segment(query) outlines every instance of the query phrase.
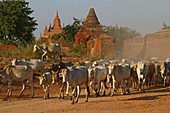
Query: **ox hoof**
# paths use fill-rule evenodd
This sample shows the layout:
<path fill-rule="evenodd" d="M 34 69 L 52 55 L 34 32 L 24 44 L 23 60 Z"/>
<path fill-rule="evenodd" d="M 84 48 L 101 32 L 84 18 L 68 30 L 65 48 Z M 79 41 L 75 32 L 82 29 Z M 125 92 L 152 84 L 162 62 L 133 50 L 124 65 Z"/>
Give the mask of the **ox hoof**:
<path fill-rule="evenodd" d="M 85 102 L 88 102 L 88 100 L 85 100 Z"/>
<path fill-rule="evenodd" d="M 34 98 L 34 96 L 30 97 L 33 98 Z"/>
<path fill-rule="evenodd" d="M 69 100 L 72 100 L 72 97 L 69 97 Z"/>
<path fill-rule="evenodd" d="M 144 93 L 147 91 L 143 90 L 143 94 Z"/>
<path fill-rule="evenodd" d="M 64 97 L 61 98 L 64 99 Z"/>
<path fill-rule="evenodd" d="M 74 102 L 71 102 L 71 104 L 74 104 Z"/>
<path fill-rule="evenodd" d="M 105 96 L 105 92 L 104 90 L 103 96 Z"/>
<path fill-rule="evenodd" d="M 78 103 L 78 100 L 76 100 L 75 103 Z"/>
<path fill-rule="evenodd" d="M 61 97 L 58 97 L 58 99 L 61 99 Z"/>
<path fill-rule="evenodd" d="M 94 97 L 97 98 L 97 94 L 96 93 Z"/>

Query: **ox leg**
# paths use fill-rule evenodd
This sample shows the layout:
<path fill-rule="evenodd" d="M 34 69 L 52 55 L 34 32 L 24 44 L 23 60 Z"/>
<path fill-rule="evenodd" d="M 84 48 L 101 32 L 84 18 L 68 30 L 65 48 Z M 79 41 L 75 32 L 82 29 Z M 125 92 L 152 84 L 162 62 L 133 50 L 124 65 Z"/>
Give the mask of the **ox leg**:
<path fill-rule="evenodd" d="M 145 80 L 144 78 L 143 80 L 143 92 L 145 92 L 144 88 Z"/>
<path fill-rule="evenodd" d="M 141 91 L 141 81 L 140 83 L 141 79 L 139 77 L 138 82 L 138 91 Z"/>
<path fill-rule="evenodd" d="M 60 89 L 59 96 L 58 94 L 58 99 L 61 99 L 61 93 L 64 92 L 64 88 L 63 90 L 64 86 L 63 84 Z M 63 96 L 64 98 L 64 95 Z"/>
<path fill-rule="evenodd" d="M 105 96 L 106 88 L 106 82 L 103 82 L 103 96 Z"/>
<path fill-rule="evenodd" d="M 163 79 L 163 87 L 167 86 L 166 85 L 166 75 Z"/>
<path fill-rule="evenodd" d="M 64 99 L 64 85 L 62 85 L 62 87 L 61 92 L 62 94 L 61 98 Z"/>
<path fill-rule="evenodd" d="M 33 80 L 32 82 L 30 81 L 31 88 L 32 92 L 32 98 L 34 98 L 34 89 Z"/>
<path fill-rule="evenodd" d="M 153 74 L 150 78 L 149 82 L 149 86 L 150 88 L 152 84 L 152 80 Z"/>
<path fill-rule="evenodd" d="M 126 95 L 127 87 L 128 82 L 126 80 L 123 82 L 124 88 L 123 96 L 124 95 Z"/>
<path fill-rule="evenodd" d="M 111 97 L 111 83 L 109 83 L 109 94 Z"/>
<path fill-rule="evenodd" d="M 120 83 L 121 91 L 121 95 L 125 94 L 123 92 L 124 89 L 125 91 L 125 87 L 123 85 L 125 84 L 124 81 L 121 81 Z"/>
<path fill-rule="evenodd" d="M 8 92 L 6 96 L 7 96 L 7 97 L 12 95 L 11 89 L 12 81 L 9 81 L 8 84 Z"/>
<path fill-rule="evenodd" d="M 96 97 L 100 95 L 100 93 L 99 95 L 101 87 L 101 83 L 99 82 L 96 86 L 95 93 L 96 91 L 95 96 Z"/>
<path fill-rule="evenodd" d="M 127 90 L 125 90 L 129 93 L 127 94 L 130 94 L 129 85 L 129 81 L 127 81 L 127 85 L 126 83 Z"/>
<path fill-rule="evenodd" d="M 47 86 L 44 86 L 44 90 L 45 94 L 44 95 L 44 99 L 46 99 L 47 95 Z"/>
<path fill-rule="evenodd" d="M 41 59 L 44 60 L 45 55 L 46 57 L 47 52 L 44 52 Z"/>
<path fill-rule="evenodd" d="M 72 88 L 72 100 L 71 104 L 75 104 L 74 103 L 75 92 L 77 87 L 75 86 L 76 87 Z"/>
<path fill-rule="evenodd" d="M 111 94 L 112 97 L 114 95 L 115 87 L 115 80 L 113 74 L 112 76 L 113 84 L 113 88 Z"/>
<path fill-rule="evenodd" d="M 72 99 L 69 95 L 69 84 L 67 82 L 66 94 L 69 100 L 73 100 Z"/>
<path fill-rule="evenodd" d="M 88 86 L 85 88 L 86 98 L 85 102 L 89 102 L 88 101 L 89 90 L 88 92 L 89 88 Z"/>
<path fill-rule="evenodd" d="M 19 95 L 20 98 L 21 96 L 21 95 L 25 89 L 26 87 L 26 82 L 21 83 L 23 84 L 23 87 Z"/>
<path fill-rule="evenodd" d="M 80 86 L 77 86 L 77 95 L 75 103 L 79 102 L 78 101 L 78 100 L 80 93 Z"/>
<path fill-rule="evenodd" d="M 49 84 L 47 87 L 47 98 L 49 98 Z"/>

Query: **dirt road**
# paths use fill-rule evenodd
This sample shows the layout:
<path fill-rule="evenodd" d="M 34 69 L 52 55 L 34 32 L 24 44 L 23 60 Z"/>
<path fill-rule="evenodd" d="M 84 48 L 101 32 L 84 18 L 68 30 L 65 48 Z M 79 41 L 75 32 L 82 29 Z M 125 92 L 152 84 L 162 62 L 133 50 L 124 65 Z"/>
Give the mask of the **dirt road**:
<path fill-rule="evenodd" d="M 71 101 L 66 98 L 64 100 L 60 99 L 57 98 L 58 87 L 57 89 L 56 86 L 52 86 L 50 92 L 50 97 L 52 98 L 45 100 L 43 98 L 43 92 L 42 88 L 37 85 L 35 87 L 35 98 L 31 98 L 31 92 L 30 87 L 27 88 L 21 98 L 17 97 L 22 86 L 18 85 L 19 86 L 13 86 L 13 96 L 12 96 L 8 98 L 4 98 L 7 90 L 7 86 L 1 85 L 0 88 L 0 112 L 3 113 L 9 112 L 10 113 L 33 113 L 49 113 L 53 112 L 57 113 L 64 112 L 87 112 L 91 113 L 106 112 L 126 112 L 124 113 L 131 112 L 147 112 L 170 113 L 170 86 L 168 87 L 162 88 L 161 86 L 148 88 L 145 93 L 140 93 L 137 91 L 133 89 L 131 89 L 131 94 L 129 95 L 125 95 L 121 96 L 120 94 L 116 94 L 115 96 L 111 97 L 107 95 L 105 97 L 101 96 L 95 99 L 93 95 L 89 97 L 89 102 L 87 103 L 85 102 L 85 98 L 84 91 L 82 91 L 82 95 L 79 100 L 78 104 L 71 105 Z"/>

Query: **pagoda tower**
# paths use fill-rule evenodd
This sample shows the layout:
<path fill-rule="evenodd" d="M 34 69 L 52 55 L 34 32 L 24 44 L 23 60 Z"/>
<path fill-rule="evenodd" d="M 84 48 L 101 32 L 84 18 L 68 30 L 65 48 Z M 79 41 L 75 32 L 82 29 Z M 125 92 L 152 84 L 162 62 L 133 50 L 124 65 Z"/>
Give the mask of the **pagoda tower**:
<path fill-rule="evenodd" d="M 45 26 L 43 34 L 43 37 L 41 39 L 43 38 L 45 42 L 52 42 L 51 39 L 51 38 L 54 34 L 58 34 L 62 32 L 62 29 L 60 19 L 58 15 L 58 11 L 56 11 L 56 15 L 53 21 L 53 25 L 52 27 L 50 22 L 48 30 L 46 24 Z"/>
<path fill-rule="evenodd" d="M 75 36 L 75 38 L 74 47 L 75 47 L 79 44 L 85 44 L 85 45 L 87 48 L 87 54 L 93 56 L 93 57 L 98 56 L 102 57 L 100 58 L 110 59 L 114 59 L 116 54 L 115 53 L 114 42 L 114 38 L 112 36 L 108 36 L 104 31 L 101 26 L 96 15 L 94 8 L 91 8 L 87 16 L 85 21 L 80 29 Z"/>

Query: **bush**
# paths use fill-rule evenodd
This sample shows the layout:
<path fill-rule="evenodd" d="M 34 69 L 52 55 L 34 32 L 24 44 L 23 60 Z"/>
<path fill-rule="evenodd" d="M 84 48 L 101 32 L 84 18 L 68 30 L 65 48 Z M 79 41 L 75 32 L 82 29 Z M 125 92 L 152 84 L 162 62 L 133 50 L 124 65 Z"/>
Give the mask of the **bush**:
<path fill-rule="evenodd" d="M 77 46 L 72 48 L 71 51 L 72 57 L 76 57 L 81 58 L 79 57 L 83 58 L 81 57 L 87 57 L 87 49 L 85 45 L 86 44 L 81 44 L 77 45 Z"/>

